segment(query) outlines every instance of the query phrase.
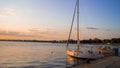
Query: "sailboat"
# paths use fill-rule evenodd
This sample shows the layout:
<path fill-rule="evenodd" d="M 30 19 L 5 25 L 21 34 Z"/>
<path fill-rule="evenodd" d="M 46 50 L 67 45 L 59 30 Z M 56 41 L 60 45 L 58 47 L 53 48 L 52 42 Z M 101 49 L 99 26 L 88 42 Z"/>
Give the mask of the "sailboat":
<path fill-rule="evenodd" d="M 97 59 L 103 57 L 103 55 L 98 53 L 99 52 L 96 52 L 92 51 L 92 47 L 90 46 L 84 46 L 80 44 L 79 35 L 79 0 L 77 0 L 76 3 L 74 12 L 71 26 L 70 31 L 68 38 L 66 49 L 66 51 L 67 55 L 68 55 L 75 58 L 79 58 L 92 59 Z M 71 35 L 74 21 L 75 16 L 77 16 L 77 44 L 75 49 L 73 50 L 72 51 L 69 47 L 69 42 Z M 76 13 L 77 11 L 77 15 Z"/>

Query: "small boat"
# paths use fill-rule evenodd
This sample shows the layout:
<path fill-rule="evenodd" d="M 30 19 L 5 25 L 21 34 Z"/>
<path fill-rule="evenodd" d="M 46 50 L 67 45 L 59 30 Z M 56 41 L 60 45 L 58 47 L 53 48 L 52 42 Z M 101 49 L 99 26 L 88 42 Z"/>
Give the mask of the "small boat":
<path fill-rule="evenodd" d="M 66 49 L 66 51 L 67 55 L 71 56 L 75 58 L 80 58 L 93 59 L 97 59 L 103 57 L 103 55 L 101 54 L 98 53 L 100 52 L 94 52 L 92 51 L 92 47 L 90 46 L 84 46 L 80 44 L 79 35 L 79 0 L 77 0 L 76 3 L 74 12 L 71 26 L 70 31 L 68 38 Z M 73 50 L 72 50 L 68 47 L 69 45 L 69 43 L 72 31 L 74 21 L 75 15 L 77 16 L 77 46 L 76 44 L 77 47 Z M 76 14 L 76 13 L 77 13 L 78 14 Z"/>

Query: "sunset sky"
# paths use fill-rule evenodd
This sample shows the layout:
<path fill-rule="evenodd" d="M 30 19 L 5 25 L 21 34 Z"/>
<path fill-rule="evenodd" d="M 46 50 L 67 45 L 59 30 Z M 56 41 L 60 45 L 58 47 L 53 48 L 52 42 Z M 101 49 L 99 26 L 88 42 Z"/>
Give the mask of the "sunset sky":
<path fill-rule="evenodd" d="M 25 39 L 44 40 L 58 40 L 67 39 L 72 19 L 74 8 L 76 0 L 0 0 L 0 39 Z M 80 0 L 80 39 L 98 38 L 103 39 L 107 39 L 120 37 L 120 0 Z M 72 38 L 74 39 L 76 38 L 76 34 L 75 33 L 76 27 L 74 27 L 73 30 Z"/>

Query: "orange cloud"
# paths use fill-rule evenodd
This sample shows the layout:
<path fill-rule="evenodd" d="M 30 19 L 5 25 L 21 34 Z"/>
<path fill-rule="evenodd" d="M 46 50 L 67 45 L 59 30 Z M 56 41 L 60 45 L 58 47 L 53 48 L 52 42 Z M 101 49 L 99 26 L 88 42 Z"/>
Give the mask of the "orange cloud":
<path fill-rule="evenodd" d="M 34 28 L 30 29 L 26 30 L 28 31 L 22 32 L 16 31 L 12 31 L 8 30 L 10 31 L 0 30 L 0 39 L 24 39 L 22 40 L 27 39 L 29 39 L 27 40 L 32 39 L 33 41 L 33 39 L 37 40 L 35 39 L 40 40 L 54 40 L 58 39 L 56 40 L 60 39 L 64 39 L 68 37 L 66 36 L 65 32 L 59 31 L 55 31 L 51 29 L 41 29 L 37 28 Z"/>

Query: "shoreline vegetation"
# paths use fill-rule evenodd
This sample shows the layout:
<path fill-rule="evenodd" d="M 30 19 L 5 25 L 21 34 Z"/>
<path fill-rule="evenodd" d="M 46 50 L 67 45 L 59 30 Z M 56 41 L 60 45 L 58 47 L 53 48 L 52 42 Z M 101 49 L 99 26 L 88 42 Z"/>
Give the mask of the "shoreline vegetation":
<path fill-rule="evenodd" d="M 96 38 L 93 39 L 83 40 L 80 41 L 80 43 L 85 44 L 108 44 L 119 45 L 120 47 L 120 38 L 104 39 L 103 40 Z M 39 42 L 52 43 L 67 43 L 69 41 L 65 40 L 48 40 L 50 41 L 46 40 L 19 40 L 7 39 L 9 40 L 4 39 L 0 39 L 0 41 L 11 41 L 24 42 Z M 70 43 L 75 44 L 73 43 L 77 43 L 77 40 L 70 39 L 69 42 Z"/>

